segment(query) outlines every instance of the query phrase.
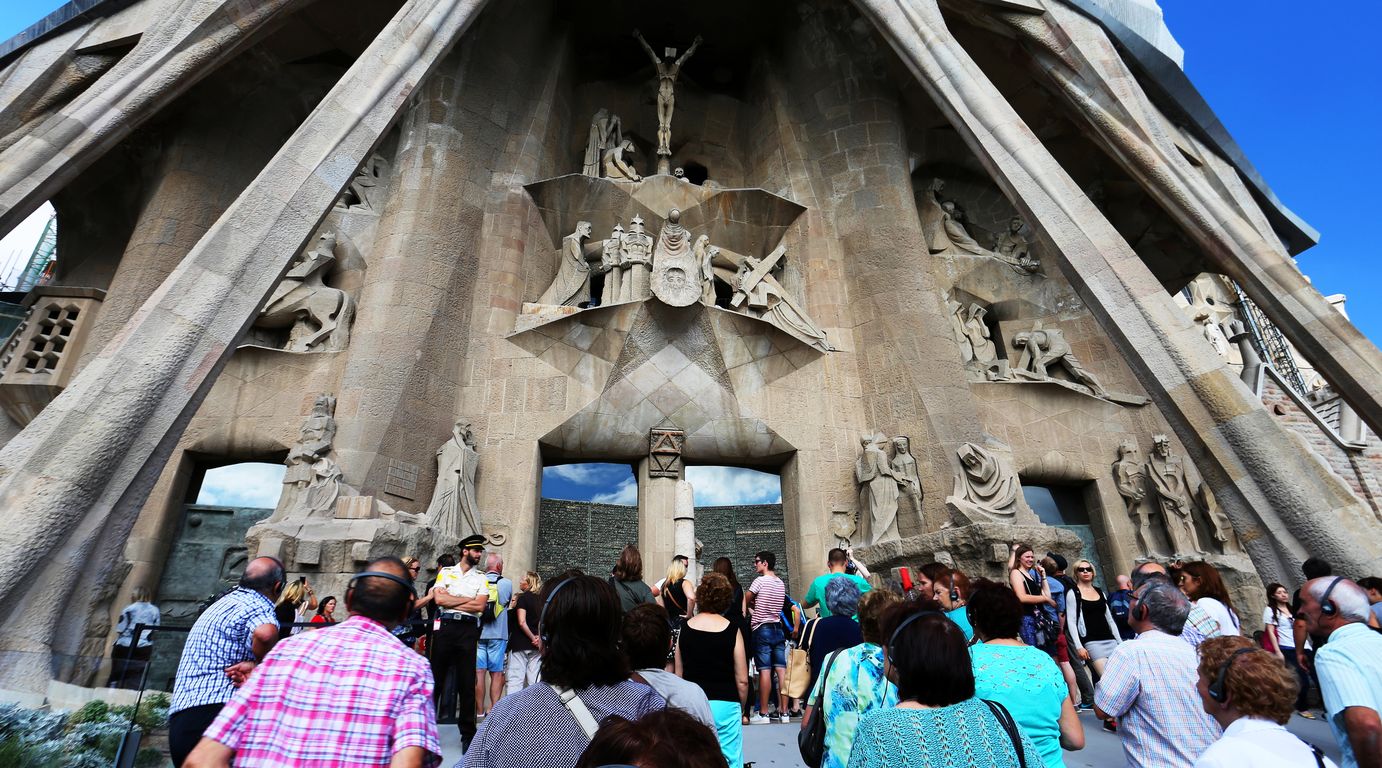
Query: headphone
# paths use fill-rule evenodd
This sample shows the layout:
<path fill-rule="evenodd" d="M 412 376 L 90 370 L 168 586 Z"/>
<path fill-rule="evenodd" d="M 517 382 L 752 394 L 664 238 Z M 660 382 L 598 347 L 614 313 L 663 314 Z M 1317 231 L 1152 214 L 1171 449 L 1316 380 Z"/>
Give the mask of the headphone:
<path fill-rule="evenodd" d="M 1229 697 L 1226 687 L 1228 672 L 1237 657 L 1252 652 L 1257 649 L 1250 647 L 1237 649 L 1233 654 L 1232 653 L 1220 668 L 1214 682 L 1208 687 L 1207 692 L 1211 699 L 1221 704 L 1225 703 Z"/>
<path fill-rule="evenodd" d="M 404 587 L 410 597 L 410 602 L 406 605 L 400 606 L 400 610 L 406 619 L 408 610 L 411 606 L 411 602 L 417 599 L 416 589 L 411 582 L 391 573 L 376 571 L 365 571 L 354 575 L 348 583 L 347 592 L 352 593 L 358 580 L 369 577 L 381 578 L 391 581 Z"/>
<path fill-rule="evenodd" d="M 952 568 L 949 572 L 949 597 L 952 607 L 961 600 L 961 597 L 959 591 L 955 585 L 954 575 L 956 570 Z"/>
<path fill-rule="evenodd" d="M 539 636 L 544 648 L 549 642 L 549 636 L 545 630 L 545 614 L 558 593 L 566 586 L 573 581 L 575 577 L 568 577 L 557 584 L 544 602 L 543 606 L 539 619 Z"/>
<path fill-rule="evenodd" d="M 904 621 L 899 624 L 892 634 L 887 645 L 887 650 L 890 661 L 895 666 L 896 653 L 895 644 L 900 635 L 910 624 L 923 617 L 931 615 L 943 616 L 946 614 L 936 611 L 926 610 L 908 616 Z"/>
<path fill-rule="evenodd" d="M 1320 600 L 1320 612 L 1322 616 L 1333 616 L 1337 614 L 1339 610 L 1336 604 L 1329 598 L 1337 585 L 1344 580 L 1343 577 L 1336 577 L 1329 585 Z"/>

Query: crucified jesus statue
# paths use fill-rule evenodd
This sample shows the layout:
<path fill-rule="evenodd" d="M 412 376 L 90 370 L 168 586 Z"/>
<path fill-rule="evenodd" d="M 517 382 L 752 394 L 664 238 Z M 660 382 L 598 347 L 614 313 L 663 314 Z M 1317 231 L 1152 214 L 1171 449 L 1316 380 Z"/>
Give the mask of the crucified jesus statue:
<path fill-rule="evenodd" d="M 674 87 L 682 66 L 693 54 L 703 39 L 698 35 L 690 47 L 670 64 L 656 53 L 643 37 L 639 30 L 635 29 L 633 35 L 639 42 L 656 67 L 658 79 L 657 108 L 658 116 L 658 143 L 657 154 L 662 158 L 670 158 L 670 126 L 675 104 Z M 669 162 L 660 158 L 659 165 L 661 173 L 661 166 Z"/>

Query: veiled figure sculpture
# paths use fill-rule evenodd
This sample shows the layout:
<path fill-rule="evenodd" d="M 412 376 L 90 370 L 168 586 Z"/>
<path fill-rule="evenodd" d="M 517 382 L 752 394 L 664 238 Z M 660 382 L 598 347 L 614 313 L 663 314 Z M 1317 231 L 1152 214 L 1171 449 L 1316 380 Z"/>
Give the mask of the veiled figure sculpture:
<path fill-rule="evenodd" d="M 584 156 L 582 173 L 587 176 L 600 177 L 605 151 L 623 142 L 621 119 L 616 115 L 612 115 L 606 108 L 600 108 L 592 118 Z"/>
<path fill-rule="evenodd" d="M 579 221 L 572 233 L 563 238 L 556 277 L 539 299 L 537 303 L 566 306 L 575 306 L 590 300 L 590 285 L 591 269 L 587 260 L 586 241 L 591 235 L 592 227 L 589 221 Z M 591 248 L 592 254 L 600 244 L 594 244 Z"/>
<path fill-rule="evenodd" d="M 979 521 L 1011 518 L 1015 513 L 1015 508 L 1020 490 L 1020 483 L 1016 474 L 1006 462 L 983 447 L 970 443 L 965 443 L 956 451 L 961 465 L 961 471 L 956 477 L 952 496 L 947 498 L 947 505 L 970 521 Z"/>
<path fill-rule="evenodd" d="M 856 462 L 855 479 L 859 487 L 860 521 L 866 526 L 865 539 L 873 544 L 900 539 L 897 517 L 900 488 L 906 484 L 906 480 L 895 473 L 885 449 L 887 438 L 880 434 L 861 437 L 862 453 Z"/>
<path fill-rule="evenodd" d="M 458 421 L 454 426 L 451 438 L 437 449 L 437 479 L 433 496 L 426 513 L 430 525 L 444 535 L 462 538 L 481 532 L 481 521 L 476 500 L 476 471 L 478 463 L 478 453 L 473 432 L 469 423 Z"/>

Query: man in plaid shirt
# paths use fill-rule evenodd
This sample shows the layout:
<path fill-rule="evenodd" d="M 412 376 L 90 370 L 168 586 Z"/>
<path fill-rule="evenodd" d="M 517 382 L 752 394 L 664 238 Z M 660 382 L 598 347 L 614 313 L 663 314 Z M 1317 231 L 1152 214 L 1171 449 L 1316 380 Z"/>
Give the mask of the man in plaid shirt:
<path fill-rule="evenodd" d="M 1198 660 L 1196 650 L 1180 636 L 1191 606 L 1183 594 L 1165 578 L 1152 578 L 1137 589 L 1130 604 L 1129 625 L 1137 634 L 1136 639 L 1120 644 L 1108 660 L 1106 670 L 1095 691 L 1095 712 L 1103 720 L 1118 718 L 1127 765 L 1133 768 L 1189 768 L 1222 733 L 1220 726 L 1204 712 L 1197 690 Z"/>
<path fill-rule="evenodd" d="M 403 562 L 388 556 L 375 561 L 353 579 L 344 599 L 351 616 L 339 625 L 295 636 L 280 643 L 224 708 L 185 763 L 184 768 L 234 765 L 238 768 L 310 766 L 390 766 L 394 768 L 430 768 L 439 764 L 441 757 L 432 699 L 433 679 L 428 661 L 402 644 L 389 630 L 408 617 L 414 597 Z"/>

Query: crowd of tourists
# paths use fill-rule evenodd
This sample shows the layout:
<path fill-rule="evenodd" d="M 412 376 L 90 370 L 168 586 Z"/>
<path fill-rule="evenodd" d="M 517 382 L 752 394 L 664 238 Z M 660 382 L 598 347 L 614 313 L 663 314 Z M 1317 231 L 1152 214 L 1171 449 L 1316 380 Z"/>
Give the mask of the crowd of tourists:
<path fill-rule="evenodd" d="M 626 546 L 608 575 L 526 573 L 516 587 L 503 574 L 503 561 L 476 535 L 440 564 L 435 579 L 421 579 L 417 559 L 379 558 L 353 577 L 337 608 L 299 581 L 288 584 L 280 561 L 263 556 L 248 563 L 239 587 L 205 609 L 190 632 L 175 681 L 169 728 L 171 754 L 176 766 L 287 766 L 308 764 L 434 766 L 442 762 L 437 720 L 456 722 L 465 754 L 457 768 L 742 767 L 745 728 L 800 718 L 800 752 L 807 765 L 852 768 L 927 766 L 1060 768 L 1066 752 L 1084 748 L 1083 710 L 1120 735 L 1128 766 L 1334 766 L 1320 751 L 1283 727 L 1295 712 L 1313 718 L 1311 688 L 1317 688 L 1345 766 L 1382 766 L 1382 635 L 1375 631 L 1378 580 L 1335 577 L 1326 562 L 1308 559 L 1298 590 L 1271 584 L 1260 630 L 1239 616 L 1222 575 L 1208 562 L 1142 563 L 1106 590 L 1094 563 L 1012 545 L 1006 580 L 978 578 L 936 562 L 875 577 L 843 549 L 832 549 L 799 604 L 777 572 L 774 552 L 756 553 L 747 587 L 741 586 L 733 561 L 720 557 L 704 574 L 684 556 L 673 560 L 662 579 L 649 585 L 638 548 Z M 292 634 L 280 626 L 307 616 L 325 627 Z"/>

